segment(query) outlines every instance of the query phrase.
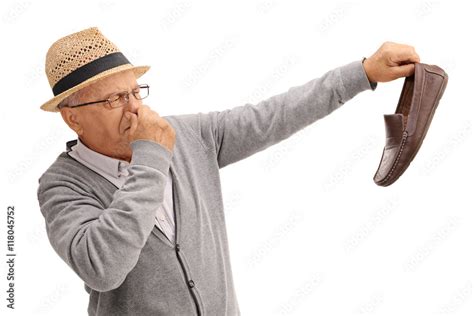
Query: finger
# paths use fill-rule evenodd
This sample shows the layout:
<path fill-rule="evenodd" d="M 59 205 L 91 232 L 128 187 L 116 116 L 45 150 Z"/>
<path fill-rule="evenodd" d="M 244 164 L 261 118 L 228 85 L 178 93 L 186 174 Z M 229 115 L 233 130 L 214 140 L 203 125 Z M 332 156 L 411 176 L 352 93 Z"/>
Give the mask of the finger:
<path fill-rule="evenodd" d="M 400 66 L 391 68 L 392 72 L 395 77 L 395 79 L 398 78 L 411 76 L 414 73 L 415 69 L 415 65 L 413 64 L 407 64 Z"/>
<path fill-rule="evenodd" d="M 140 117 L 142 116 L 146 106 L 144 105 L 143 105 L 139 107 L 137 111 L 137 115 Z"/>
<path fill-rule="evenodd" d="M 129 135 L 133 135 L 135 132 L 138 126 L 138 118 L 136 114 L 130 113 L 130 124 Z"/>
<path fill-rule="evenodd" d="M 416 52 L 413 47 L 409 46 L 401 46 L 391 57 L 391 59 L 394 63 L 399 64 L 411 63 L 420 62 L 420 60 L 419 56 Z"/>
<path fill-rule="evenodd" d="M 143 105 L 138 108 L 142 110 L 140 111 L 144 114 L 145 112 L 149 112 L 150 111 L 150 107 L 147 105 Z"/>

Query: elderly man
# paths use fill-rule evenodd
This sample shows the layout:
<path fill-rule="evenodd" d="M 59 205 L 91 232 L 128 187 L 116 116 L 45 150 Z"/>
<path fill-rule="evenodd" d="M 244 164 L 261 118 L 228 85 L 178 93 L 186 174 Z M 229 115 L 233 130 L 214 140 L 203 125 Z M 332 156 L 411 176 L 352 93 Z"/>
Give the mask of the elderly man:
<path fill-rule="evenodd" d="M 96 28 L 89 28 L 60 39 L 51 46 L 46 57 L 46 73 L 55 97 L 40 106 L 45 111 L 60 112 L 64 121 L 78 135 L 77 139 L 67 142 L 65 149 L 39 179 L 38 198 L 51 245 L 57 253 L 84 282 L 90 296 L 88 315 L 240 315 L 232 277 L 219 173 L 219 169 L 245 158 L 283 140 L 333 111 L 362 91 L 375 89 L 377 83 L 411 75 L 419 58 L 413 47 L 387 42 L 373 55 L 327 72 L 322 76 L 255 104 L 248 104 L 223 111 L 161 117 L 141 100 L 148 95 L 149 86 L 137 83 L 137 79 L 148 70 L 149 66 L 132 66 L 119 49 Z"/>

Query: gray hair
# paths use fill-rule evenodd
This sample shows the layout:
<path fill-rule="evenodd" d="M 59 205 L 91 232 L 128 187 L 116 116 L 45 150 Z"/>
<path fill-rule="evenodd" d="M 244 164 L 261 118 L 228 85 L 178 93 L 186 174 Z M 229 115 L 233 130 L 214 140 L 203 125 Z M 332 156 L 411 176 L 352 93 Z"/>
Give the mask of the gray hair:
<path fill-rule="evenodd" d="M 73 106 L 82 102 L 82 98 L 88 93 L 87 89 L 83 88 L 75 92 L 64 99 L 59 103 L 57 107 L 60 109 L 63 107 Z"/>

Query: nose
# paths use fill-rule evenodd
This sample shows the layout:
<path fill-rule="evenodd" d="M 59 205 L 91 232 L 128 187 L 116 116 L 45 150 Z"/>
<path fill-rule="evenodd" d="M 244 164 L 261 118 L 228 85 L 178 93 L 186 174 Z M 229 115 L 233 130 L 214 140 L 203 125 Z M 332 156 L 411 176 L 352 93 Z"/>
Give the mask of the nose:
<path fill-rule="evenodd" d="M 142 101 L 137 99 L 131 95 L 129 95 L 129 99 L 127 105 L 126 105 L 124 110 L 127 111 L 129 111 L 135 114 L 137 114 L 138 110 L 142 103 Z"/>

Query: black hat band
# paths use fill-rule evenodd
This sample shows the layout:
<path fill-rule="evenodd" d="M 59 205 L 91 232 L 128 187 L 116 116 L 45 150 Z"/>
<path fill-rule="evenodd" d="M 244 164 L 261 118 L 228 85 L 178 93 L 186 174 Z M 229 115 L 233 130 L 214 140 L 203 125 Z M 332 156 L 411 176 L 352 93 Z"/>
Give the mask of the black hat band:
<path fill-rule="evenodd" d="M 126 64 L 130 64 L 127 58 L 120 52 L 116 52 L 104 56 L 94 60 L 76 69 L 58 81 L 54 86 L 52 90 L 55 96 L 56 96 L 69 89 L 91 78 L 100 73 L 113 68 Z"/>

